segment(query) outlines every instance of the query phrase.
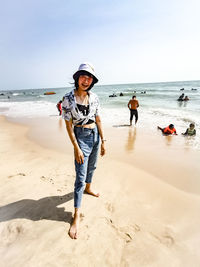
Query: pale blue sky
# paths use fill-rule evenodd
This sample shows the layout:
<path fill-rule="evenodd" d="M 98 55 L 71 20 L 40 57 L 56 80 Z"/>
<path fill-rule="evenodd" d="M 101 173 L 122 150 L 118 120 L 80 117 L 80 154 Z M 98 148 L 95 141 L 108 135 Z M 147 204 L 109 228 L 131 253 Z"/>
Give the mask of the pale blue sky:
<path fill-rule="evenodd" d="M 122 1 L 116 0 L 104 0 L 98 1 L 86 0 L 82 1 L 60 0 L 0 0 L 0 90 L 7 89 L 54 87 L 68 86 L 73 73 L 81 62 L 87 61 L 93 63 L 101 84 L 148 82 L 187 80 L 200 80 L 200 69 L 199 65 L 200 59 L 200 18 L 199 14 L 200 2 L 196 0 L 148 0 L 126 0 Z"/>

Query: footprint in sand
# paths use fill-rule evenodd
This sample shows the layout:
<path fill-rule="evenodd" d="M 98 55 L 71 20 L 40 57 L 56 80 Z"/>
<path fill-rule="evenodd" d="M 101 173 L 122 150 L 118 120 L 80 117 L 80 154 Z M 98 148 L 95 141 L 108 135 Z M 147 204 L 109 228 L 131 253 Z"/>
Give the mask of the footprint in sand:
<path fill-rule="evenodd" d="M 47 179 L 45 176 L 41 176 L 40 179 L 44 181 L 48 180 Z"/>
<path fill-rule="evenodd" d="M 15 175 L 11 175 L 7 177 L 9 178 L 12 178 L 18 176 L 25 176 L 27 175 L 23 173 L 19 173 Z"/>
<path fill-rule="evenodd" d="M 140 226 L 139 226 L 136 224 L 135 224 L 131 226 L 135 231 L 135 232 L 139 232 L 141 230 Z"/>
<path fill-rule="evenodd" d="M 82 213 L 80 213 L 80 222 L 84 220 L 85 215 Z"/>
<path fill-rule="evenodd" d="M 54 184 L 54 180 L 52 178 L 44 177 L 46 176 L 41 176 L 40 179 L 46 182 L 51 182 L 49 183 Z"/>
<path fill-rule="evenodd" d="M 105 205 L 107 210 L 108 210 L 108 211 L 113 213 L 115 209 L 112 203 L 108 203 L 108 201 Z"/>
<path fill-rule="evenodd" d="M 44 175 L 40 177 L 41 180 L 47 182 L 51 183 L 53 186 L 55 184 L 54 179 L 47 177 L 45 177 Z M 63 186 L 57 189 L 58 192 L 62 192 L 62 191 L 66 190 L 66 189 L 68 186 L 66 182 Z"/>
<path fill-rule="evenodd" d="M 15 223 L 11 223 L 7 225 L 5 225 L 5 226 L 2 230 L 0 234 L 1 236 L 0 244 L 1 243 L 3 243 L 5 245 L 9 245 L 13 243 L 14 242 L 16 241 L 20 234 L 21 235 L 24 231 L 24 230 L 23 226 Z"/>
<path fill-rule="evenodd" d="M 136 224 L 133 225 L 129 225 L 122 227 L 119 228 L 119 230 L 125 237 L 126 243 L 130 242 L 130 240 L 131 242 L 135 234 L 141 230 L 139 226 Z"/>
<path fill-rule="evenodd" d="M 157 239 L 160 243 L 168 247 L 171 247 L 175 242 L 173 237 L 167 233 L 162 234 L 164 235 L 159 236 L 155 235 L 156 234 L 151 233 L 153 237 Z"/>
<path fill-rule="evenodd" d="M 132 242 L 130 241 L 133 239 L 131 235 L 129 233 L 125 233 L 126 237 L 126 243 Z"/>
<path fill-rule="evenodd" d="M 168 235 L 163 235 L 161 238 L 162 243 L 169 247 L 171 247 L 174 243 L 174 238 L 172 236 Z"/>
<path fill-rule="evenodd" d="M 125 240 L 126 243 L 128 243 L 132 241 L 133 237 L 133 233 L 130 233 L 132 232 L 128 230 L 131 230 L 129 226 L 128 228 L 128 226 L 124 228 L 125 227 L 118 227 L 116 226 L 111 218 L 106 218 L 105 216 L 105 218 L 107 221 L 112 227 L 115 231 L 118 236 Z"/>
<path fill-rule="evenodd" d="M 61 187 L 57 189 L 58 192 L 62 192 L 66 190 L 67 186 L 63 186 L 65 187 Z"/>

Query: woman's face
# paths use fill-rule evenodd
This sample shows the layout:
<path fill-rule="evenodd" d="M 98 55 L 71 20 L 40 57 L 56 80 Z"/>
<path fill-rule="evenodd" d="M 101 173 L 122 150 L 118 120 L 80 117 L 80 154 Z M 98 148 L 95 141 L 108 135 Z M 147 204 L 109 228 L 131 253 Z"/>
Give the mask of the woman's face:
<path fill-rule="evenodd" d="M 77 89 L 81 90 L 86 91 L 91 85 L 93 81 L 93 77 L 88 76 L 90 75 L 85 74 L 84 75 L 80 75 L 79 77 L 78 84 L 79 88 Z"/>

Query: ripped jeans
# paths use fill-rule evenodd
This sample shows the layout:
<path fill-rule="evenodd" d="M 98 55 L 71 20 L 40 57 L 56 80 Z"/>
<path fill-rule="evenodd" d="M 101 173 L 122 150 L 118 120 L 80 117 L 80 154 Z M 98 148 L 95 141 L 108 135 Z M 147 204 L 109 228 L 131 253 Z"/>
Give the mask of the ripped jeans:
<path fill-rule="evenodd" d="M 93 128 L 94 129 L 79 127 L 74 127 L 74 131 L 78 144 L 84 155 L 84 163 L 80 164 L 75 161 L 75 165 L 76 177 L 74 188 L 74 206 L 76 208 L 80 208 L 83 192 L 85 188 L 85 183 L 91 183 L 94 171 L 96 168 L 97 159 L 99 146 L 99 135 L 97 127 Z"/>

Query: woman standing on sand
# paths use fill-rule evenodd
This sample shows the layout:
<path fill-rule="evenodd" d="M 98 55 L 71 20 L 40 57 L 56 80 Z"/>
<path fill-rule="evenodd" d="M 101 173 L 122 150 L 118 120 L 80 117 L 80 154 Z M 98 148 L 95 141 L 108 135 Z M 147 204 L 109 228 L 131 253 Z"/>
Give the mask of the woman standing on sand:
<path fill-rule="evenodd" d="M 91 89 L 98 80 L 95 74 L 94 69 L 90 63 L 84 63 L 79 66 L 78 71 L 73 76 L 75 89 L 65 95 L 62 102 L 63 116 L 66 123 L 66 127 L 70 140 L 74 147 L 75 163 L 76 176 L 74 192 L 74 207 L 75 209 L 73 222 L 70 227 L 69 234 L 72 239 L 77 239 L 79 216 L 79 210 L 84 189 L 86 193 L 87 193 L 96 197 L 100 194 L 92 192 L 91 185 L 93 173 L 96 168 L 97 157 L 99 144 L 99 140 L 101 137 L 101 146 L 100 153 L 102 157 L 105 153 L 105 146 L 101 121 L 99 114 L 99 100 L 96 94 L 90 92 Z"/>

